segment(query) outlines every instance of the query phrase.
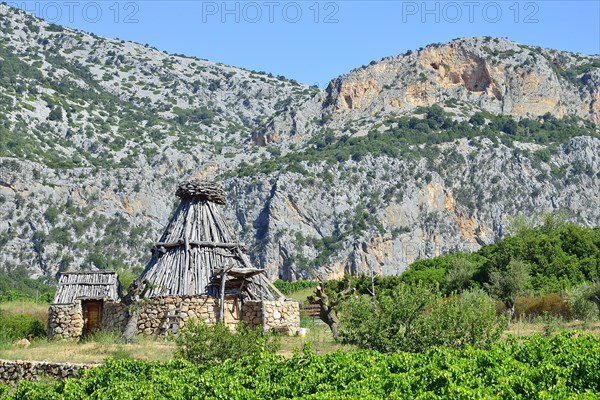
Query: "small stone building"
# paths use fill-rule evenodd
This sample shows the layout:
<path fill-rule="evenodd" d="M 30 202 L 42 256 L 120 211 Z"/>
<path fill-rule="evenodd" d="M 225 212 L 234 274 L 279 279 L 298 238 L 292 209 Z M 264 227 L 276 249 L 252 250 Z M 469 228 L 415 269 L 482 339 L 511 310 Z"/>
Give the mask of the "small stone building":
<path fill-rule="evenodd" d="M 147 283 L 149 289 L 145 295 L 145 304 L 138 318 L 138 332 L 149 334 L 160 334 L 166 331 L 175 331 L 184 326 L 188 318 L 198 318 L 210 324 L 220 320 L 229 325 L 234 325 L 242 320 L 252 327 L 259 326 L 264 330 L 277 330 L 287 334 L 295 334 L 300 325 L 299 303 L 287 299 L 275 288 L 261 269 L 256 268 L 251 264 L 244 245 L 236 241 L 220 210 L 220 206 L 226 203 L 226 192 L 217 183 L 193 180 L 179 184 L 176 193 L 181 201 L 159 241 L 155 243 L 152 258 L 141 275 L 140 280 Z"/>
<path fill-rule="evenodd" d="M 243 244 L 236 242 L 218 207 L 226 202 L 226 192 L 216 183 L 193 180 L 181 183 L 176 192 L 181 201 L 160 239 L 153 247 L 151 259 L 134 286 L 143 287 L 133 309 L 126 306 L 130 299 L 122 299 L 120 284 L 115 273 L 109 272 L 85 273 L 66 273 L 61 276 L 56 297 L 49 311 L 49 337 L 71 338 L 80 336 L 82 332 L 99 328 L 123 331 L 127 324 L 127 330 L 150 335 L 159 335 L 177 331 L 185 326 L 189 319 L 196 318 L 210 324 L 222 321 L 232 327 L 242 320 L 251 327 L 258 327 L 264 331 L 275 330 L 285 334 L 295 334 L 300 326 L 299 304 L 286 298 L 272 284 L 262 270 L 252 266 Z"/>
<path fill-rule="evenodd" d="M 124 323 L 125 317 L 122 312 L 115 314 L 114 310 L 121 310 L 122 306 L 120 302 L 122 296 L 121 285 L 115 272 L 109 271 L 95 271 L 91 272 L 69 272 L 61 274 L 55 296 L 48 313 L 48 332 L 50 338 L 78 338 L 84 333 L 106 328 L 113 329 L 120 323 Z M 120 316 L 121 321 L 114 319 Z"/>

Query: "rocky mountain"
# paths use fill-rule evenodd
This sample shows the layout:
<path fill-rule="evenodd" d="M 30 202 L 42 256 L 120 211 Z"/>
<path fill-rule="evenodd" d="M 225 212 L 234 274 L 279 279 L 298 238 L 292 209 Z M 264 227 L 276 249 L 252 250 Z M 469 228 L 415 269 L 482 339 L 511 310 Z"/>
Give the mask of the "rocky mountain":
<path fill-rule="evenodd" d="M 174 191 L 177 181 L 194 176 L 220 180 L 228 191 L 227 218 L 248 247 L 254 262 L 275 277 L 293 279 L 319 273 L 400 273 L 414 260 L 493 242 L 507 233 L 510 218 L 521 214 L 531 219 L 543 212 L 565 211 L 571 219 L 590 226 L 600 223 L 600 136 L 596 125 L 600 120 L 600 57 L 539 48 L 490 37 L 458 39 L 377 61 L 332 80 L 325 91 L 284 78 L 158 51 L 146 45 L 105 38 L 47 23 L 19 10 L 5 6 L 0 9 L 0 267 L 7 273 L 26 269 L 30 275 L 52 277 L 58 271 L 97 268 L 142 268 L 175 203 Z"/>

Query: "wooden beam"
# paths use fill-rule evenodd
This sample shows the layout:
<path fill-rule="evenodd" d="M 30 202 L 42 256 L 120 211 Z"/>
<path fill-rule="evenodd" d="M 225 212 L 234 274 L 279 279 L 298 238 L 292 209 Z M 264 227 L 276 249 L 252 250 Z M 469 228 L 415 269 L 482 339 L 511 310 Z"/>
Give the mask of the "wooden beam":
<path fill-rule="evenodd" d="M 224 243 L 204 241 L 196 241 L 188 240 L 187 245 L 191 246 L 205 247 L 210 248 L 216 248 L 235 249 L 239 248 L 245 251 L 245 245 L 240 243 Z M 154 246 L 160 250 L 161 247 L 166 249 L 169 248 L 184 246 L 186 245 L 186 241 L 184 240 L 180 240 L 176 242 L 156 242 Z"/>

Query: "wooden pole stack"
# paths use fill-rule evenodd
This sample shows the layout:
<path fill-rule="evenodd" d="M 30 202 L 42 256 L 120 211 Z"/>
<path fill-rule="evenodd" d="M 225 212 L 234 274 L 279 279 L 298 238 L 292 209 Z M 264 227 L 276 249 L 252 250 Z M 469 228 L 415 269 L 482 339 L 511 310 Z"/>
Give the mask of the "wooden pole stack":
<path fill-rule="evenodd" d="M 194 180 L 180 183 L 175 194 L 181 198 L 181 202 L 168 224 L 161 238 L 155 243 L 153 256 L 142 274 L 141 279 L 149 281 L 151 289 L 147 293 L 148 297 L 171 295 L 201 295 L 206 294 L 222 299 L 221 306 L 224 307 L 224 299 L 227 292 L 239 294 L 245 299 L 260 300 L 276 300 L 284 297 L 269 281 L 262 271 L 252 266 L 244 245 L 235 240 L 217 205 L 226 205 L 226 193 L 217 183 Z M 224 319 L 224 309 L 220 317 Z"/>

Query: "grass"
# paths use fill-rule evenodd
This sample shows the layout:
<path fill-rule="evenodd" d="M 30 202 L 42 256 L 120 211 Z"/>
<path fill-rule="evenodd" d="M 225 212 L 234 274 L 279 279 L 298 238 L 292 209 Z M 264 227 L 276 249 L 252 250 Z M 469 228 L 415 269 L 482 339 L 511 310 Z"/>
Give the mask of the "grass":
<path fill-rule="evenodd" d="M 124 343 L 119 339 L 119 335 L 108 332 L 101 332 L 77 342 L 71 341 L 49 341 L 45 339 L 34 340 L 29 347 L 25 349 L 12 346 L 4 349 L 0 349 L 0 359 L 20 359 L 42 361 L 82 363 L 101 363 L 107 358 L 130 358 L 151 361 L 166 361 L 172 358 L 175 346 L 173 342 L 147 337 L 139 337 L 135 343 L 129 344 Z"/>
<path fill-rule="evenodd" d="M 555 317 L 553 318 L 540 318 L 531 321 L 523 319 L 512 322 L 509 330 L 505 331 L 503 337 L 507 337 L 511 335 L 519 337 L 524 336 L 529 336 L 534 334 L 551 335 L 567 330 L 576 331 L 583 331 L 600 336 L 600 321 L 596 320 L 592 321 L 581 321 L 577 320 L 571 321 L 566 321 Z"/>
<path fill-rule="evenodd" d="M 290 294 L 285 297 L 287 297 L 291 298 L 296 301 L 297 301 L 301 304 L 303 304 L 307 303 L 307 300 L 308 296 L 313 295 L 315 292 L 315 288 L 306 288 Z"/>
<path fill-rule="evenodd" d="M 31 345 L 26 349 L 9 346 L 5 348 L 0 348 L 0 359 L 18 359 L 44 361 L 83 363 L 101 363 L 107 358 L 130 358 L 151 361 L 167 361 L 172 358 L 175 348 L 174 342 L 150 337 L 139 336 L 134 344 L 124 344 L 116 333 L 100 332 L 78 342 L 72 341 L 50 341 L 43 339 L 33 340 Z M 342 349 L 350 349 L 350 347 L 335 342 L 328 326 L 315 320 L 314 324 L 307 324 L 308 332 L 305 337 L 296 336 L 292 337 L 282 336 L 281 341 L 281 347 L 279 354 L 288 357 L 292 356 L 295 350 L 301 351 L 306 343 L 310 343 L 313 350 L 318 354 L 323 354 Z"/>
<path fill-rule="evenodd" d="M 150 337 L 140 336 L 134 344 L 126 344 L 122 342 L 117 334 L 109 332 L 101 332 L 77 342 L 71 341 L 48 341 L 44 339 L 35 339 L 29 348 L 24 349 L 11 346 L 0 348 L 0 359 L 19 359 L 45 361 L 84 363 L 101 363 L 107 358 L 130 358 L 151 361 L 167 361 L 172 358 L 175 347 L 175 343 L 161 338 L 157 339 Z M 309 328 L 306 336 L 282 337 L 280 354 L 286 357 L 292 356 L 295 351 L 301 351 L 306 344 L 310 343 L 312 350 L 317 354 L 324 354 L 339 350 L 352 350 L 353 347 L 336 343 L 328 326 L 318 320 L 307 318 L 302 320 L 302 327 Z M 509 335 L 520 336 L 529 336 L 536 333 L 544 335 L 553 335 L 565 330 L 578 330 L 600 335 L 600 321 L 587 322 L 581 321 L 563 321 L 559 320 L 543 321 L 531 321 L 521 320 L 512 323 L 510 330 L 506 331 L 504 337 Z"/>
<path fill-rule="evenodd" d="M 338 350 L 351 350 L 353 346 L 343 345 L 335 341 L 330 328 L 319 319 L 310 317 L 301 312 L 301 327 L 309 329 L 306 336 L 294 336 L 290 337 L 286 336 L 282 337 L 281 342 L 281 348 L 279 353 L 289 358 L 297 350 L 301 351 L 306 344 L 310 343 L 312 350 L 317 354 L 324 354 Z M 299 302 L 301 304 L 308 304 L 307 298 L 315 293 L 315 288 L 305 288 L 287 295 L 287 297 Z"/>
<path fill-rule="evenodd" d="M 39 318 L 47 325 L 48 314 L 48 310 L 49 304 L 40 302 L 36 303 L 35 301 L 24 299 L 22 300 L 18 300 L 7 302 L 0 303 L 0 310 L 4 315 L 24 314 L 31 315 Z"/>
<path fill-rule="evenodd" d="M 312 350 L 317 354 L 324 354 L 339 350 L 350 350 L 353 348 L 347 345 L 343 345 L 335 341 L 329 327 L 320 321 L 315 320 L 310 322 L 303 320 L 301 325 L 309 330 L 308 331 L 305 337 L 295 336 L 289 337 L 285 336 L 281 338 L 281 347 L 279 353 L 289 358 L 297 350 L 301 351 L 306 344 L 310 343 Z"/>

